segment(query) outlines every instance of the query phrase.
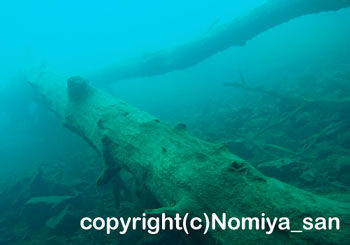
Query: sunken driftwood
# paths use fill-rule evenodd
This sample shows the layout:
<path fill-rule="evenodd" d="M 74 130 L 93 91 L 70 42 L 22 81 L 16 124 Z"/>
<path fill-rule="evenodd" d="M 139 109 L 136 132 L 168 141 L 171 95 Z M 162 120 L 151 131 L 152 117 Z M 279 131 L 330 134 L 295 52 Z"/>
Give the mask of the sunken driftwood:
<path fill-rule="evenodd" d="M 350 99 L 334 100 L 325 99 L 321 98 L 317 99 L 311 99 L 300 96 L 284 93 L 279 92 L 268 89 L 261 87 L 256 87 L 250 86 L 246 84 L 244 79 L 241 75 L 242 82 L 227 82 L 223 83 L 223 85 L 237 88 L 246 90 L 246 91 L 263 94 L 280 100 L 286 103 L 290 103 L 296 105 L 296 109 L 292 111 L 285 116 L 278 120 L 271 123 L 264 127 L 248 141 L 253 144 L 257 144 L 256 139 L 257 138 L 269 130 L 278 126 L 284 123 L 296 115 L 305 111 L 310 111 L 321 110 L 325 114 L 336 113 L 340 113 L 344 115 L 349 115 L 350 111 Z M 287 149 L 284 149 L 295 157 L 302 155 L 314 146 L 322 136 L 333 130 L 340 130 L 344 122 L 340 123 L 334 124 L 329 125 L 322 130 L 315 137 L 311 137 L 310 141 L 301 151 L 297 152 L 293 152 Z M 279 147 L 278 148 L 283 151 L 283 148 Z"/>
<path fill-rule="evenodd" d="M 301 229 L 301 219 L 306 216 L 313 217 L 324 217 L 335 216 L 341 219 L 341 231 L 308 231 L 301 233 L 291 233 L 287 231 L 277 231 L 267 236 L 264 231 L 223 231 L 218 229 L 207 234 L 212 240 L 212 244 L 250 244 L 267 242 L 276 244 L 287 243 L 326 243 L 330 241 L 337 243 L 349 243 L 350 224 L 349 219 L 350 209 L 349 205 L 329 200 L 312 194 L 264 176 L 245 161 L 232 154 L 222 145 L 212 144 L 189 135 L 183 126 L 172 127 L 156 118 L 125 103 L 89 85 L 81 77 L 65 78 L 45 71 L 35 80 L 31 82 L 41 102 L 57 114 L 64 125 L 88 141 L 101 155 L 105 161 L 105 169 L 98 180 L 98 184 L 105 184 L 121 169 L 127 169 L 154 197 L 162 207 L 148 212 L 155 215 L 162 212 L 169 214 L 189 212 L 193 215 L 200 216 L 204 213 L 225 213 L 230 217 L 261 217 L 261 212 L 270 217 L 289 217 L 291 221 L 291 229 Z"/>
<path fill-rule="evenodd" d="M 333 11 L 350 6 L 350 0 L 270 0 L 262 5 L 244 15 L 239 17 L 228 23 L 224 24 L 205 34 L 197 39 L 170 49 L 162 50 L 151 52 L 129 60 L 125 60 L 116 65 L 91 75 L 90 79 L 106 83 L 133 77 L 144 77 L 164 74 L 173 71 L 185 69 L 197 64 L 206 59 L 232 46 L 243 46 L 248 41 L 261 33 L 281 24 L 300 16 L 328 11 Z"/>
<path fill-rule="evenodd" d="M 292 103 L 297 105 L 296 109 L 281 119 L 268 125 L 255 135 L 254 138 L 256 138 L 268 130 L 281 124 L 285 122 L 294 116 L 302 111 L 307 110 L 312 111 L 316 110 L 320 110 L 326 114 L 331 113 L 341 113 L 347 116 L 350 112 L 350 99 L 335 100 L 323 99 L 311 99 L 293 95 L 270 90 L 262 87 L 253 87 L 246 84 L 242 82 L 231 83 L 225 82 L 224 85 L 246 90 L 252 92 L 264 94 L 271 97 L 277 98 L 286 103 Z M 325 133 L 333 127 L 327 127 L 324 131 Z"/>
<path fill-rule="evenodd" d="M 262 87 L 256 87 L 250 86 L 245 83 L 241 82 L 224 82 L 223 85 L 228 86 L 234 87 L 245 90 L 249 91 L 263 94 L 280 99 L 284 101 L 295 103 L 300 105 L 296 112 L 293 111 L 293 114 L 300 110 L 304 109 L 308 109 L 319 108 L 326 112 L 339 112 L 350 113 L 350 99 L 337 100 L 319 99 L 311 99 L 299 96 L 292 95 L 270 90 Z"/>

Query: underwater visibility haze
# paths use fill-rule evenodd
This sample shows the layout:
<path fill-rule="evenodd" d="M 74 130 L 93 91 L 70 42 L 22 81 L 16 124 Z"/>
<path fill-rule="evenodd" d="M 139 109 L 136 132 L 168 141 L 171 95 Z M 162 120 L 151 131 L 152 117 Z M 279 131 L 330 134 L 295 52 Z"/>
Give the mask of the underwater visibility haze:
<path fill-rule="evenodd" d="M 0 244 L 254 244 L 258 243 L 277 244 L 350 244 L 350 0 L 267 0 L 141 1 L 64 1 L 20 0 L 0 2 L 1 39 L 0 45 Z M 131 229 L 121 235 L 122 225 L 107 234 L 105 228 L 82 229 L 82 217 L 96 218 L 121 217 L 159 218 L 163 212 L 170 217 L 184 216 L 205 218 L 203 214 L 234 217 L 226 230 L 217 224 L 217 230 L 203 228 L 186 230 L 161 229 L 153 235 L 155 219 L 148 224 L 148 229 Z M 256 225 L 268 218 L 288 217 L 290 227 L 279 218 L 275 227 Z M 243 229 L 244 217 L 257 218 L 250 222 L 252 229 Z"/>

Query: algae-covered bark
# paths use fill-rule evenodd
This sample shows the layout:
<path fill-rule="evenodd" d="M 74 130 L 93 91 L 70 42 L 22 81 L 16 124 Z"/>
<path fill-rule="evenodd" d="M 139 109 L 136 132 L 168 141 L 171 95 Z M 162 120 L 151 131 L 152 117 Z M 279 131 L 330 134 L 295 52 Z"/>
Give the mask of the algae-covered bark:
<path fill-rule="evenodd" d="M 216 28 L 210 32 L 196 39 L 173 48 L 149 53 L 134 58 L 129 61 L 125 60 L 119 64 L 99 72 L 91 76 L 95 80 L 102 82 L 114 82 L 121 79 L 136 77 L 152 76 L 167 73 L 173 71 L 185 69 L 197 64 L 211 56 L 232 46 L 241 46 L 253 38 L 261 33 L 295 18 L 305 15 L 318 13 L 326 11 L 333 11 L 350 6 L 350 0 L 270 0 L 262 5 L 244 15 Z"/>
<path fill-rule="evenodd" d="M 350 227 L 349 218 L 350 207 L 344 204 L 325 199 L 264 176 L 245 161 L 230 153 L 224 146 L 212 144 L 191 136 L 186 131 L 184 127 L 172 127 L 160 121 L 156 118 L 88 85 L 81 77 L 74 77 L 69 79 L 49 73 L 42 73 L 32 84 L 44 104 L 56 113 L 66 126 L 87 140 L 105 159 L 105 170 L 98 181 L 99 185 L 105 183 L 116 173 L 121 169 L 127 169 L 154 197 L 164 207 L 156 210 L 148 210 L 153 215 L 164 211 L 168 214 L 189 212 L 193 215 L 200 216 L 204 213 L 227 213 L 228 217 L 260 217 L 263 212 L 269 217 L 289 217 L 291 221 L 291 229 L 301 229 L 301 221 L 305 216 L 315 218 L 320 216 L 327 217 L 331 216 L 339 217 L 341 221 L 341 231 L 306 231 L 302 233 L 291 233 L 287 231 L 276 231 L 270 235 L 266 235 L 264 231 L 224 231 L 218 230 L 209 232 L 209 236 L 218 244 L 226 244 L 263 241 L 279 243 L 314 242 L 325 243 L 329 241 L 336 243 L 344 243 L 349 242 Z"/>

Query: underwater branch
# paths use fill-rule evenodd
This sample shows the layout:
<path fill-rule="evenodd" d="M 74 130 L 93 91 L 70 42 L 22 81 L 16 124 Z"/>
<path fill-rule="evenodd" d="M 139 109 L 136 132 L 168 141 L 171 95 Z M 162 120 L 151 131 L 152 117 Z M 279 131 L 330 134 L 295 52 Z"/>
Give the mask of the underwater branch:
<path fill-rule="evenodd" d="M 228 23 L 222 25 L 196 39 L 173 48 L 152 52 L 127 60 L 123 60 L 118 64 L 94 73 L 89 77 L 91 81 L 105 83 L 109 83 L 124 79 L 135 77 L 145 77 L 163 74 L 173 71 L 185 69 L 195 65 L 219 52 L 223 51 L 232 46 L 243 46 L 248 41 L 260 34 L 272 28 L 295 18 L 305 15 L 313 14 L 328 11 L 334 11 L 350 6 L 350 0 L 269 0 L 269 1 L 244 15 L 237 18 Z"/>

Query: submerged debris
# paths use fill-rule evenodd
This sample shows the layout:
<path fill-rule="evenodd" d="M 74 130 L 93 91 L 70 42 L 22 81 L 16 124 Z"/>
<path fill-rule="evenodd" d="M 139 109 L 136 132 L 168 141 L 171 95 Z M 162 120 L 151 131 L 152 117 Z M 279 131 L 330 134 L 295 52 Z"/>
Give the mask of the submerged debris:
<path fill-rule="evenodd" d="M 68 93 L 69 97 L 72 101 L 79 101 L 83 99 L 83 98 L 87 96 L 90 90 L 89 89 L 88 81 L 79 76 L 73 76 L 67 80 L 68 89 Z"/>

